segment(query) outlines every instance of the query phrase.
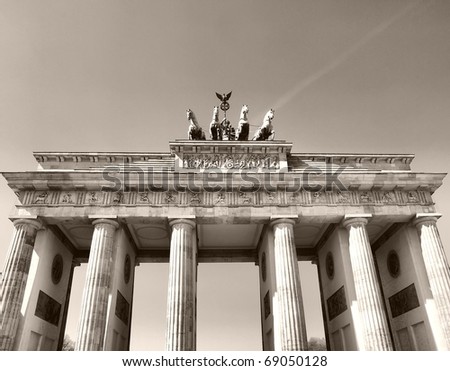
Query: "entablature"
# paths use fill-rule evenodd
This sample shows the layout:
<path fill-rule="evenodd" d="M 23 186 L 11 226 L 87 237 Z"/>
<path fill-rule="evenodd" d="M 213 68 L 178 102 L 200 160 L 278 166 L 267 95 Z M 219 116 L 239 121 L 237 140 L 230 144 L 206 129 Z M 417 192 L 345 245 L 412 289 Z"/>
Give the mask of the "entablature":
<path fill-rule="evenodd" d="M 34 152 L 33 154 L 36 160 L 39 164 L 39 170 L 101 170 L 107 167 L 129 168 L 131 166 L 140 166 L 144 168 L 152 168 L 159 170 L 165 169 L 168 170 L 173 170 L 174 166 L 174 156 L 169 153 L 141 152 Z"/>
<path fill-rule="evenodd" d="M 372 170 L 389 171 L 406 171 L 411 170 L 410 165 L 415 156 L 411 154 L 363 154 L 341 153 L 331 153 L 327 154 L 315 153 L 292 153 L 289 157 L 288 161 L 289 167 L 289 171 L 301 171 L 309 167 L 314 167 L 322 169 L 335 169 L 339 168 L 343 171 L 355 170 L 366 171 Z"/>
<path fill-rule="evenodd" d="M 304 190 L 310 191 L 325 190 L 357 190 L 361 191 L 380 190 L 388 191 L 398 189 L 409 191 L 414 190 L 425 190 L 432 193 L 442 185 L 446 173 L 416 173 L 409 171 L 386 172 L 378 171 L 320 171 L 313 169 L 313 171 L 283 173 L 265 172 L 224 172 L 220 171 L 208 172 L 185 172 L 145 171 L 141 169 L 134 169 L 128 172 L 113 168 L 106 171 L 56 171 L 6 172 L 2 173 L 8 183 L 9 187 L 15 191 L 32 190 L 61 190 L 65 191 L 86 190 L 98 191 L 102 190 L 113 191 L 152 190 L 164 191 L 168 190 L 215 191 L 242 191 L 251 192 L 261 189 L 272 190 L 281 189 L 293 191 Z"/>
<path fill-rule="evenodd" d="M 344 153 L 291 153 L 292 143 L 284 141 L 196 141 L 178 140 L 169 143 L 170 152 L 34 152 L 34 156 L 39 165 L 39 170 L 101 170 L 111 167 L 127 171 L 137 168 L 155 171 L 202 171 L 218 169 L 228 171 L 242 170 L 282 172 L 296 172 L 311 169 L 341 169 L 341 171 L 369 171 L 373 170 L 384 171 L 408 171 L 415 155 L 407 154 L 366 154 Z"/>

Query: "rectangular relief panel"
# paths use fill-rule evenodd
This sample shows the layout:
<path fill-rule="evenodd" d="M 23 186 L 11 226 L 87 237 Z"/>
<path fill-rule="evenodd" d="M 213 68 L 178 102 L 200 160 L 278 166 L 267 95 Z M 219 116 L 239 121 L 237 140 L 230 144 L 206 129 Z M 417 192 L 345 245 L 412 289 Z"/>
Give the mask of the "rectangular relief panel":
<path fill-rule="evenodd" d="M 327 299 L 327 305 L 329 321 L 333 320 L 335 318 L 342 313 L 347 310 L 347 306 L 345 293 L 344 286 L 340 288 L 333 294 Z"/>
<path fill-rule="evenodd" d="M 39 291 L 38 299 L 35 312 L 35 316 L 36 316 L 49 323 L 53 325 L 58 326 L 60 317 L 61 308 L 61 304 L 46 294 L 42 291 Z"/>
<path fill-rule="evenodd" d="M 390 297 L 389 300 L 392 316 L 394 318 L 407 312 L 420 306 L 420 305 L 414 283 L 395 294 Z"/>
<path fill-rule="evenodd" d="M 117 295 L 115 311 L 116 316 L 126 325 L 128 325 L 129 319 L 129 311 L 130 305 L 128 302 L 119 291 L 117 291 Z"/>

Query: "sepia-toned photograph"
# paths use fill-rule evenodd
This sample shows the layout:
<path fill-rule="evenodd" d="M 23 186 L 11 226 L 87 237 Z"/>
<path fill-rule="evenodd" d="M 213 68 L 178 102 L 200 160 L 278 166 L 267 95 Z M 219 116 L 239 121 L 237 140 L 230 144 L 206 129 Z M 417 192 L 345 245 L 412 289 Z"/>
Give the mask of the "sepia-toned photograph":
<path fill-rule="evenodd" d="M 259 366 L 327 366 L 332 351 L 450 351 L 450 105 L 450 0 L 0 0 L 0 351 L 95 351 L 198 352 L 265 352 Z M 232 366 L 253 366 L 243 355 Z M 212 366 L 204 360 L 196 366 Z"/>

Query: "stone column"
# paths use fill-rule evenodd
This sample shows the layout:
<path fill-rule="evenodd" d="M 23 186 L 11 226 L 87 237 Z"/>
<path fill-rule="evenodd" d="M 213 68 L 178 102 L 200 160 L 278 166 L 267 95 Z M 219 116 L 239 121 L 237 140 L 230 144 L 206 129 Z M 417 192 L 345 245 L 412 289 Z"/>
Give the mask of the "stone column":
<path fill-rule="evenodd" d="M 75 349 L 79 351 L 99 351 L 103 350 L 103 346 L 105 334 L 109 293 L 111 278 L 111 272 L 113 247 L 115 232 L 119 225 L 117 222 L 107 219 L 97 219 L 92 223 L 95 227 L 92 239 L 82 302 L 82 310 L 78 328 L 78 336 Z"/>
<path fill-rule="evenodd" d="M 384 351 L 393 350 L 393 348 L 384 308 L 373 256 L 366 228 L 367 218 L 372 216 L 364 214 L 363 216 L 346 216 L 343 225 L 349 230 L 349 252 L 360 318 L 360 325 L 364 328 L 355 330 L 363 335 L 359 342 L 360 350 L 373 351 Z"/>
<path fill-rule="evenodd" d="M 414 224 L 418 231 L 420 239 L 422 254 L 432 294 L 435 301 L 438 314 L 448 349 L 450 350 L 450 269 L 445 254 L 444 250 L 436 224 L 439 214 L 417 214 Z"/>
<path fill-rule="evenodd" d="M 274 236 L 274 260 L 276 283 L 277 311 L 278 319 L 274 319 L 274 328 L 275 342 L 275 351 L 298 351 L 307 350 L 307 343 L 306 330 L 303 306 L 296 250 L 294 239 L 293 226 L 296 222 L 291 219 L 276 219 L 271 224 Z"/>
<path fill-rule="evenodd" d="M 15 229 L 9 249 L 2 280 L 0 299 L 1 304 L 0 309 L 0 350 L 5 351 L 13 350 L 14 342 L 19 321 L 19 317 L 30 267 L 37 230 L 41 228 L 41 224 L 37 220 L 22 219 L 14 221 Z"/>
<path fill-rule="evenodd" d="M 195 325 L 196 321 L 196 267 L 197 263 L 196 254 L 196 244 L 193 238 L 195 234 L 195 222 L 185 219 L 177 219 L 169 222 L 172 229 L 170 249 L 170 262 L 168 295 L 167 316 L 166 341 L 166 350 L 171 351 L 191 351 L 196 349 L 196 329 Z"/>

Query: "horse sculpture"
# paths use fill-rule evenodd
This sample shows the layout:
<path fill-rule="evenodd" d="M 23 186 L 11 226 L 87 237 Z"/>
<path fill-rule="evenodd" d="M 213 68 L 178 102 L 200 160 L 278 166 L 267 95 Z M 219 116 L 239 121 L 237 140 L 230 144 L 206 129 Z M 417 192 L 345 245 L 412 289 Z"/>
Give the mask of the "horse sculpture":
<path fill-rule="evenodd" d="M 272 123 L 271 123 L 274 117 L 274 110 L 270 109 L 266 114 L 264 118 L 262 126 L 258 128 L 252 140 L 259 141 L 270 140 L 274 140 L 275 131 L 273 129 Z"/>
<path fill-rule="evenodd" d="M 246 141 L 248 140 L 249 132 L 249 123 L 248 118 L 247 116 L 249 111 L 248 106 L 249 105 L 243 105 L 242 110 L 241 108 L 240 118 L 237 130 L 236 131 L 236 140 L 241 141 Z"/>
<path fill-rule="evenodd" d="M 189 127 L 188 132 L 188 136 L 189 140 L 206 140 L 206 138 L 205 134 L 203 130 L 199 125 L 194 113 L 189 108 L 187 111 L 187 118 L 190 124 Z"/>
<path fill-rule="evenodd" d="M 219 108 L 216 106 L 214 106 L 212 120 L 210 124 L 210 138 L 213 140 L 222 140 L 222 132 L 221 125 L 219 121 Z"/>

